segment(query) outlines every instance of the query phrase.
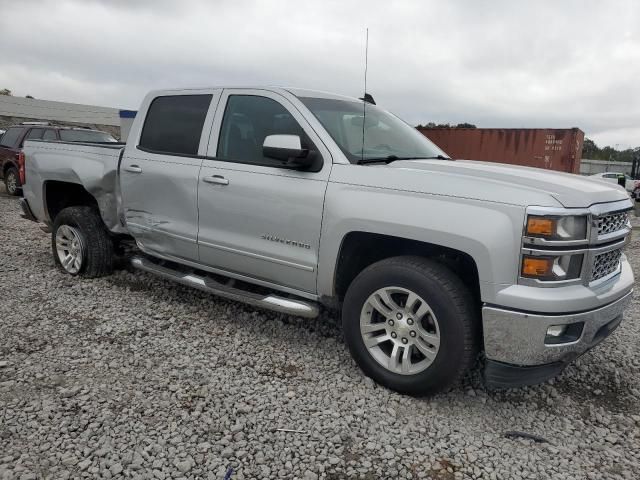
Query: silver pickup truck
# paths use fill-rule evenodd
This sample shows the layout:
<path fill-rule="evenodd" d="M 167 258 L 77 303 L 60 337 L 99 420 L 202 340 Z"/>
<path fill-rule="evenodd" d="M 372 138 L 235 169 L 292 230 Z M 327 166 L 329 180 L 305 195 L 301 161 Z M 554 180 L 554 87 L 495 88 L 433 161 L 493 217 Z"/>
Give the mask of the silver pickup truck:
<path fill-rule="evenodd" d="M 452 159 L 409 125 L 374 104 L 370 96 L 360 100 L 321 92 L 278 88 L 214 88 L 152 92 L 144 99 L 125 146 L 27 141 L 20 166 L 24 184 L 23 217 L 46 223 L 51 230 L 54 261 L 68 274 L 94 277 L 112 272 L 114 253 L 123 241 L 135 240 L 137 254 L 130 259 L 132 267 L 231 299 L 293 315 L 315 317 L 320 305 L 341 310 L 345 342 L 364 373 L 389 388 L 413 395 L 431 394 L 455 383 L 483 353 L 485 381 L 493 388 L 539 383 L 559 373 L 567 364 L 608 336 L 620 323 L 635 280 L 623 250 L 631 231 L 628 215 L 633 205 L 623 188 L 573 175 L 529 168 Z"/>

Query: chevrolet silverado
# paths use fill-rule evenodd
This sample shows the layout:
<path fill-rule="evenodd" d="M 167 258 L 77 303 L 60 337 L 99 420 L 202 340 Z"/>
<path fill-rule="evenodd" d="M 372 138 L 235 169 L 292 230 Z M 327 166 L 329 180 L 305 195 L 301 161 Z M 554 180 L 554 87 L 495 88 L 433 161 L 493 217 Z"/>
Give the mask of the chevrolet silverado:
<path fill-rule="evenodd" d="M 136 241 L 137 253 L 129 260 L 135 268 L 230 299 L 293 315 L 315 318 L 321 305 L 341 310 L 344 335 L 351 354 L 364 373 L 388 388 L 414 395 L 432 394 L 455 383 L 483 354 L 485 382 L 495 388 L 539 383 L 558 374 L 566 365 L 607 337 L 621 322 L 624 308 L 631 299 L 634 277 L 623 250 L 631 231 L 628 216 L 633 203 L 622 188 L 573 175 L 524 167 L 452 159 L 412 127 L 375 104 L 369 95 L 361 99 L 307 90 L 276 88 L 210 88 L 158 91 L 146 95 L 125 146 L 29 140 L 20 159 L 23 216 L 49 225 L 54 262 L 67 274 L 94 277 L 110 274 L 116 249 L 125 240 Z"/>

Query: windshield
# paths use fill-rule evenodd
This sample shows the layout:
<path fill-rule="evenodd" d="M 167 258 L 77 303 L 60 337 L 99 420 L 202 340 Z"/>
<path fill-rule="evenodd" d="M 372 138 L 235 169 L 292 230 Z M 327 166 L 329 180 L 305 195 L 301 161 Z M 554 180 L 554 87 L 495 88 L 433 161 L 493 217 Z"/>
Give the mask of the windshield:
<path fill-rule="evenodd" d="M 345 100 L 305 97 L 299 98 L 321 123 L 346 156 L 350 162 L 355 163 L 363 159 L 386 158 L 390 157 L 409 158 L 428 158 L 441 156 L 448 157 L 444 152 L 415 129 L 389 112 L 369 103 Z"/>
<path fill-rule="evenodd" d="M 107 143 L 118 142 L 114 137 L 107 133 L 99 131 L 87 130 L 60 130 L 60 138 L 62 141 L 73 142 L 84 142 Z"/>

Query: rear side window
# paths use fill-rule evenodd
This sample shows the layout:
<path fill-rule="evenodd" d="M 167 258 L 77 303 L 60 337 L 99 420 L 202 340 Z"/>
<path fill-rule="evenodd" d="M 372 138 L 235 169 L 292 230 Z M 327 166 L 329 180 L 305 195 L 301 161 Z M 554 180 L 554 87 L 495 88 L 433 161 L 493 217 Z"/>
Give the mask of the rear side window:
<path fill-rule="evenodd" d="M 160 153 L 166 153 L 192 155 L 197 154 L 205 118 L 213 95 L 190 95 L 164 96 L 154 99 L 149 108 L 142 131 L 139 147 Z"/>
<path fill-rule="evenodd" d="M 15 127 L 13 128 L 9 128 L 4 135 L 0 138 L 0 146 L 7 147 L 14 147 L 17 143 L 17 142 L 25 128 Z"/>
<path fill-rule="evenodd" d="M 25 138 L 25 140 L 31 140 L 42 139 L 43 133 L 44 133 L 44 129 L 39 128 L 35 128 L 30 130 L 27 134 Z"/>
<path fill-rule="evenodd" d="M 51 129 L 47 129 L 43 135 L 43 140 L 48 141 L 54 141 L 57 139 L 55 131 Z"/>

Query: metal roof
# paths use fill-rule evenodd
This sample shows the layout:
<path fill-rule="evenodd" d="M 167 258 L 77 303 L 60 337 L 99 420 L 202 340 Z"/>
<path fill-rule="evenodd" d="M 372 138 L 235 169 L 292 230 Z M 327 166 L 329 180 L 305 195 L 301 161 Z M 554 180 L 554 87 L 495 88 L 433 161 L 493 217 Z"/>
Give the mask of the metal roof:
<path fill-rule="evenodd" d="M 45 100 L 8 96 L 0 96 L 0 116 L 40 119 L 62 122 L 107 125 L 116 126 L 120 125 L 119 109 L 113 108 Z"/>

